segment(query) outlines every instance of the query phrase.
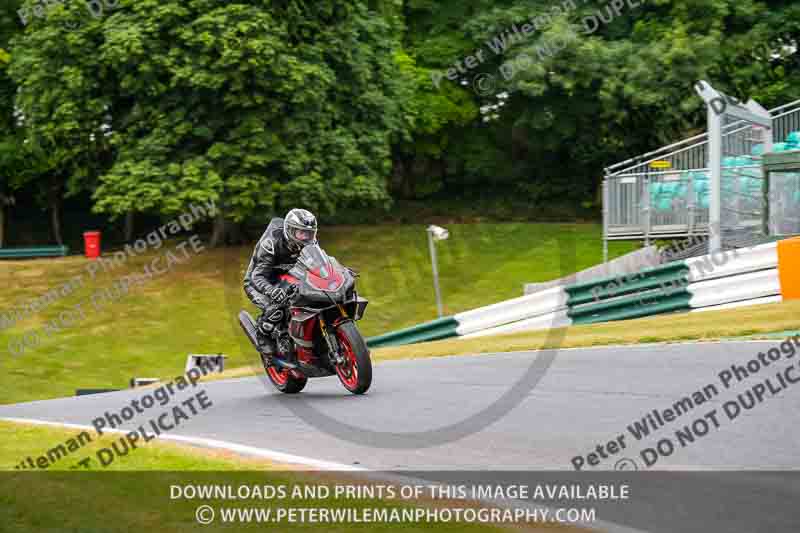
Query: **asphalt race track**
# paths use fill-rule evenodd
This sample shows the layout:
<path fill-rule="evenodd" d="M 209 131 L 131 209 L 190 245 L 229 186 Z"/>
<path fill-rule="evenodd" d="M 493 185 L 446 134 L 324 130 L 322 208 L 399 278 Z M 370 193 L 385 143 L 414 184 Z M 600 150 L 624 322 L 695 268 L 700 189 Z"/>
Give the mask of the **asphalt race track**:
<path fill-rule="evenodd" d="M 650 470 L 653 505 L 669 506 L 669 497 L 685 499 L 694 489 L 705 498 L 721 498 L 720 505 L 736 501 L 736 513 L 700 518 L 695 511 L 684 510 L 692 520 L 700 520 L 696 530 L 690 523 L 674 530 L 675 520 L 655 517 L 651 510 L 635 513 L 618 510 L 605 519 L 648 531 L 786 531 L 800 528 L 800 476 L 776 472 L 799 469 L 800 461 L 797 409 L 800 405 L 800 387 L 775 376 L 800 361 L 800 357 L 782 358 L 739 382 L 734 377 L 726 390 L 718 375 L 735 364 L 744 366 L 759 353 L 779 344 L 780 341 L 701 343 L 561 350 L 536 387 L 521 394 L 521 401 L 498 420 L 492 410 L 468 428 L 479 430 L 458 439 L 459 423 L 494 404 L 544 355 L 533 352 L 384 362 L 375 366 L 372 389 L 363 397 L 352 396 L 333 378 L 311 380 L 303 394 L 283 396 L 256 377 L 199 384 L 191 393 L 204 389 L 213 406 L 168 433 L 225 441 L 348 466 L 385 471 L 431 471 L 427 478 L 441 480 L 459 479 L 457 471 L 500 471 L 563 470 L 575 479 L 573 461 L 583 463 L 585 472 Z M 0 416 L 87 425 L 107 411 L 117 412 L 148 389 L 0 406 Z M 761 383 L 760 401 L 731 420 L 723 405 Z M 641 452 L 667 437 L 675 449 L 648 468 Z M 628 426 L 650 413 L 657 428 L 637 441 Z M 332 434 L 327 427 L 345 424 L 361 428 L 345 440 Z M 122 426 L 133 429 L 153 416 L 146 413 Z M 679 408 L 672 407 L 684 397 L 695 399 Z M 748 497 L 750 493 L 770 497 L 763 501 Z M 714 470 L 698 475 L 685 472 L 698 470 Z M 765 515 L 774 521 L 765 530 Z M 681 486 L 681 475 L 692 481 Z M 426 446 L 431 440 L 444 443 Z"/>

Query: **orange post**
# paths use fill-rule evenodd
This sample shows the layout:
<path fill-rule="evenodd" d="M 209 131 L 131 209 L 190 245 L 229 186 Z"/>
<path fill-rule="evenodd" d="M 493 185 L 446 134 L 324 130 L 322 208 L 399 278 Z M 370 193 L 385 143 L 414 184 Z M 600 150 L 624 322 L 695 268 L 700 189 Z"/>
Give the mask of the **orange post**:
<path fill-rule="evenodd" d="M 777 246 L 778 258 L 778 270 L 782 296 L 783 300 L 800 299 L 800 237 L 796 237 L 779 241 Z"/>

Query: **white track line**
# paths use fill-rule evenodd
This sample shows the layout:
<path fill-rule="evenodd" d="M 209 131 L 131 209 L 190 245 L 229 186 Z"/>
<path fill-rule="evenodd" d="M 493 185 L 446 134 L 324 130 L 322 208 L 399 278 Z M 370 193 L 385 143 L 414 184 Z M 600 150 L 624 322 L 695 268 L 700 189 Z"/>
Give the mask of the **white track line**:
<path fill-rule="evenodd" d="M 162 434 L 157 439 L 186 443 L 213 449 L 219 449 L 294 465 L 300 465 L 324 471 L 356 472 L 361 476 L 374 480 L 389 481 L 399 484 L 416 484 L 449 486 L 450 484 L 395 474 L 383 474 L 374 472 L 365 468 L 325 461 L 224 441 L 199 437 L 171 435 Z M 603 531 L 611 533 L 646 533 L 645 531 L 603 520 L 597 520 L 591 523 L 571 523 L 567 525 L 594 531 Z M 523 507 L 532 510 L 548 510 L 551 516 L 555 514 L 555 509 L 521 500 L 484 498 L 476 500 L 499 507 L 511 509 Z M 0 417 L 0 420 L 18 423 L 85 430 L 96 430 L 93 426 L 14 417 Z M 102 433 L 126 434 L 130 431 L 109 429 Z"/>
<path fill-rule="evenodd" d="M 306 466 L 320 470 L 358 472 L 367 470 L 366 469 L 338 463 L 319 460 L 291 454 L 224 441 L 199 437 L 162 434 L 157 439 L 186 443 L 208 448 L 225 450 L 247 455 L 251 455 L 283 463 Z M 95 430 L 94 426 L 56 422 L 34 419 L 6 417 L 1 417 L 0 420 L 46 426 L 63 427 L 82 430 Z M 130 431 L 115 429 L 104 429 L 102 433 L 128 434 Z"/>

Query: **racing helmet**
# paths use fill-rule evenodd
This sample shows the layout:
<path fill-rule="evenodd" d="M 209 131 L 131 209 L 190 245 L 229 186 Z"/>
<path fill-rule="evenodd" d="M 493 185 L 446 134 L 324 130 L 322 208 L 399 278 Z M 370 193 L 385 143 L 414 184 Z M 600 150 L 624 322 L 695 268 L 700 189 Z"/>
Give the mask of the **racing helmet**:
<path fill-rule="evenodd" d="M 297 252 L 309 244 L 316 244 L 317 231 L 318 227 L 316 218 L 310 211 L 295 208 L 289 211 L 284 220 L 284 235 L 290 250 Z"/>

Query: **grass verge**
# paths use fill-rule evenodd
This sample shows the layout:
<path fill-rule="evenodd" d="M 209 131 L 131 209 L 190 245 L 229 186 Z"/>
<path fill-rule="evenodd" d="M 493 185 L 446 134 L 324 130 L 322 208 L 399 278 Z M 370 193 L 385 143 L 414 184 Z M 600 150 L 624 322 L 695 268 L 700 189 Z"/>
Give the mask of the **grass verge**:
<path fill-rule="evenodd" d="M 408 500 L 374 497 L 346 498 L 335 495 L 335 485 L 365 485 L 364 481 L 350 475 L 279 470 L 272 463 L 157 441 L 131 451 L 103 471 L 65 471 L 74 463 L 64 459 L 46 471 L 26 472 L 13 469 L 23 457 L 45 454 L 45 448 L 73 438 L 78 431 L 0 421 L 0 431 L 4 437 L 5 446 L 0 449 L 0 469 L 5 479 L 0 490 L 0 523 L 4 532 L 77 532 L 86 533 L 142 531 L 175 532 L 193 532 L 200 528 L 204 530 L 319 531 L 331 532 L 440 531 L 448 532 L 507 531 L 511 528 L 487 524 L 435 523 L 294 523 L 283 521 L 220 523 L 221 507 L 270 509 L 274 517 L 280 508 L 373 509 L 381 510 L 440 507 L 454 508 L 477 507 L 477 502 L 459 501 Z M 173 486 L 200 485 L 232 486 L 236 492 L 241 484 L 260 489 L 265 495 L 270 490 L 286 490 L 284 497 L 243 499 L 187 499 L 173 496 Z M 200 505 L 211 505 L 216 511 L 216 521 L 210 525 L 199 525 L 194 515 Z M 116 436 L 98 438 L 80 449 L 81 454 L 93 453 L 102 447 L 110 447 Z M 513 527 L 518 530 L 544 532 L 576 531 L 557 524 L 552 526 L 529 525 Z M 316 487 L 327 486 L 330 493 L 305 494 L 295 497 L 294 487 Z"/>

